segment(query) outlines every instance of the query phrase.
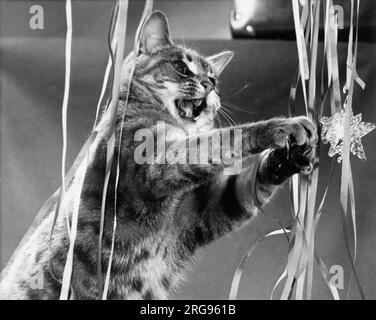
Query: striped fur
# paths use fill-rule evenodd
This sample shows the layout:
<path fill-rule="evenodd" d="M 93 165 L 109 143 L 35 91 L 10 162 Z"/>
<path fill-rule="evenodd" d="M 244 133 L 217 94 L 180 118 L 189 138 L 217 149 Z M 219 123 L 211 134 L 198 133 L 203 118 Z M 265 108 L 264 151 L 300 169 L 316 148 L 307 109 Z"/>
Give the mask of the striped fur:
<path fill-rule="evenodd" d="M 257 214 L 251 189 L 257 186 L 256 194 L 262 203 L 268 201 L 279 185 L 293 174 L 304 170 L 310 166 L 317 137 L 315 128 L 309 120 L 303 117 L 288 119 L 279 118 L 227 128 L 214 128 L 214 118 L 219 107 L 218 76 L 231 58 L 232 53 L 224 53 L 207 58 L 191 50 L 173 44 L 169 38 L 167 21 L 160 12 L 156 12 L 149 19 L 144 28 L 141 41 L 141 51 L 137 57 L 130 55 L 124 63 L 122 87 L 122 97 L 119 101 L 116 140 L 118 147 L 121 125 L 123 129 L 121 149 L 116 148 L 115 159 L 120 151 L 120 176 L 117 194 L 117 228 L 108 299 L 167 299 L 173 293 L 198 250 L 209 243 L 249 222 Z M 16 256 L 3 272 L 0 284 L 0 299 L 58 299 L 69 243 L 66 230 L 64 214 L 70 215 L 77 182 L 76 176 L 69 186 L 50 246 L 48 240 L 52 222 L 54 208 L 19 250 Z M 76 299 L 98 299 L 97 259 L 101 204 L 106 160 L 106 139 L 99 134 L 95 150 L 91 155 L 82 193 L 78 223 L 78 232 L 75 244 L 73 273 L 71 285 Z M 188 146 L 196 137 L 203 138 L 213 132 L 229 133 L 231 145 L 211 144 L 209 156 L 218 151 L 227 151 L 229 158 L 233 157 L 235 130 L 241 129 L 242 148 L 241 155 L 245 160 L 242 171 L 234 175 L 224 175 L 225 162 L 216 163 L 210 156 L 207 164 L 191 164 L 172 161 L 161 164 L 138 164 L 133 155 L 142 142 L 134 140 L 136 133 L 143 129 L 149 129 L 157 141 L 157 122 L 163 122 L 170 133 L 167 137 L 166 145 Z M 115 162 L 111 175 L 106 201 L 106 209 L 103 240 L 102 270 L 106 271 L 109 260 L 113 221 L 114 186 L 116 167 Z M 207 98 L 207 105 L 195 122 L 179 116 L 175 103 L 178 99 Z M 136 66 L 131 85 L 129 102 L 125 111 L 124 95 L 128 86 L 129 67 L 134 61 Z M 263 156 L 257 175 L 252 174 L 261 152 Z M 41 275 L 43 284 L 36 288 L 35 281 Z M 107 120 L 104 115 L 100 125 L 107 126 Z M 171 150 L 167 147 L 166 158 Z"/>

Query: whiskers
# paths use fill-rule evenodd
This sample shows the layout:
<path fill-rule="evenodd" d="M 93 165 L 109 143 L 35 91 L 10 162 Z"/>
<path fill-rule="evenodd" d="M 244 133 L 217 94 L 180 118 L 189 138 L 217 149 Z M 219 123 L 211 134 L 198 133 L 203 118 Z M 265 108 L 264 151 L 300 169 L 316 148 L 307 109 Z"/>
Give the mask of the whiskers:
<path fill-rule="evenodd" d="M 222 119 L 225 121 L 227 122 L 229 126 L 236 126 L 239 122 L 240 121 L 236 114 L 235 114 L 230 110 L 226 109 L 222 104 L 222 107 L 217 110 L 218 113 L 218 117 L 222 128 L 222 121 Z M 221 120 L 221 116 L 222 118 Z"/>
<path fill-rule="evenodd" d="M 228 108 L 233 109 L 237 111 L 250 114 L 254 114 L 258 112 L 256 112 L 247 110 L 245 110 L 242 108 L 236 105 L 229 102 L 223 101 L 221 101 L 222 106 L 226 106 Z"/>
<path fill-rule="evenodd" d="M 238 90 L 234 93 L 229 94 L 223 93 L 221 95 L 222 97 L 229 98 L 239 95 L 240 93 L 249 87 L 249 83 L 246 83 L 242 88 Z"/>
<path fill-rule="evenodd" d="M 232 103 L 224 101 L 221 101 L 221 108 L 218 109 L 218 121 L 222 128 L 222 120 L 231 126 L 238 125 L 241 121 L 237 113 L 240 112 L 251 114 L 255 114 L 256 112 L 245 110 L 238 106 Z"/>

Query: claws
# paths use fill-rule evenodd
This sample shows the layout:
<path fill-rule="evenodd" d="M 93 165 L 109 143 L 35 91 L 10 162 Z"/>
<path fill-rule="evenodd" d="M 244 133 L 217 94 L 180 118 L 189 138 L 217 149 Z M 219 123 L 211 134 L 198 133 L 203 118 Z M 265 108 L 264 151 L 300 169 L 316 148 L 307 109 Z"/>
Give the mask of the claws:
<path fill-rule="evenodd" d="M 314 158 L 315 148 L 319 140 L 317 130 L 314 124 L 307 117 L 301 116 L 293 118 L 287 120 L 283 119 L 279 122 L 275 123 L 272 132 L 272 139 L 271 147 L 276 150 L 282 150 L 279 154 L 281 161 L 287 161 L 286 166 L 296 173 L 300 172 L 304 174 L 310 174 L 313 170 L 313 166 L 312 162 Z"/>
<path fill-rule="evenodd" d="M 307 156 L 310 152 L 311 154 L 312 149 L 313 148 L 309 145 L 308 144 L 303 153 L 304 156 Z"/>
<path fill-rule="evenodd" d="M 286 148 L 284 149 L 286 153 L 286 160 L 289 164 L 296 168 L 296 171 L 306 175 L 310 174 L 313 170 L 313 164 L 312 162 L 314 158 L 314 150 L 315 146 L 307 143 L 306 145 L 294 145 L 286 144 Z"/>
<path fill-rule="evenodd" d="M 290 157 L 290 151 L 289 153 L 290 149 L 290 142 L 288 137 L 286 137 L 286 143 L 287 155 L 287 159 L 291 158 Z"/>
<path fill-rule="evenodd" d="M 311 173 L 313 170 L 313 164 L 310 163 L 309 165 L 302 168 L 301 168 L 300 172 L 303 174 L 307 175 Z"/>

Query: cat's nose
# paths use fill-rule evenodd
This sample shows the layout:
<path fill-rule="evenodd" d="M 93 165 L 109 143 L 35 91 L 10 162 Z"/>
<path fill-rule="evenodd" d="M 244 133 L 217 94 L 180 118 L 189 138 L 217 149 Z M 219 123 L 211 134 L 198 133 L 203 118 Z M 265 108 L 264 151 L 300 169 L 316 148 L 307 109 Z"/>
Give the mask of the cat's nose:
<path fill-rule="evenodd" d="M 207 94 L 211 91 L 213 90 L 213 86 L 211 82 L 207 80 L 205 80 L 201 82 L 201 84 L 203 87 L 205 91 L 205 94 Z"/>

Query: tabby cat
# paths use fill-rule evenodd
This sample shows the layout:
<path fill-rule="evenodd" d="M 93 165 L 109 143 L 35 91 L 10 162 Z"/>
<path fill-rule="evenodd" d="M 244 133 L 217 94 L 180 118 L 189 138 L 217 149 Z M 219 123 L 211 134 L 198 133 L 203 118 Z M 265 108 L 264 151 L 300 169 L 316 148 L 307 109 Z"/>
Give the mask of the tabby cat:
<path fill-rule="evenodd" d="M 120 173 L 117 194 L 117 225 L 108 295 L 108 299 L 165 299 L 171 296 L 197 252 L 200 248 L 250 221 L 256 215 L 257 207 L 269 200 L 279 185 L 295 173 L 306 172 L 311 168 L 314 150 L 317 140 L 316 128 L 307 117 L 278 118 L 231 127 L 216 128 L 214 119 L 220 106 L 218 77 L 233 56 L 233 52 L 223 52 L 206 58 L 193 50 L 171 43 L 167 18 L 157 10 L 145 22 L 140 40 L 140 51 L 136 57 L 130 54 L 123 64 L 121 94 L 118 104 L 115 159 L 120 151 Z M 51 205 L 50 212 L 17 251 L 2 274 L 0 293 L 1 299 L 58 299 L 69 244 L 65 214 L 71 215 L 78 179 L 77 174 L 68 185 L 65 199 L 50 242 L 49 237 L 56 204 Z M 75 299 L 101 299 L 97 276 L 98 246 L 103 188 L 105 175 L 107 141 L 99 129 L 95 150 L 91 153 L 81 196 L 74 253 L 71 287 Z M 208 161 L 204 163 L 185 161 L 173 159 L 177 149 L 169 146 L 185 147 L 195 140 L 199 142 L 214 132 L 229 135 L 229 143 L 210 143 Z M 102 247 L 102 277 L 106 273 L 112 241 L 116 164 L 114 160 L 107 194 Z M 167 133 L 165 137 L 166 153 L 158 156 L 152 147 L 152 161 L 139 161 L 135 155 L 146 140 L 136 138 L 142 130 L 148 130 L 157 141 L 157 123 L 163 123 Z M 241 170 L 235 174 L 224 174 L 228 161 L 214 161 L 213 154 L 218 151 L 229 157 L 245 159 Z M 131 84 L 128 104 L 122 121 L 130 69 L 134 61 L 136 65 Z M 239 154 L 235 147 L 236 133 L 240 133 L 242 147 Z M 104 128 L 108 120 L 105 115 L 99 124 Z M 121 148 L 117 147 L 123 126 Z M 195 156 L 201 152 L 197 147 Z"/>

